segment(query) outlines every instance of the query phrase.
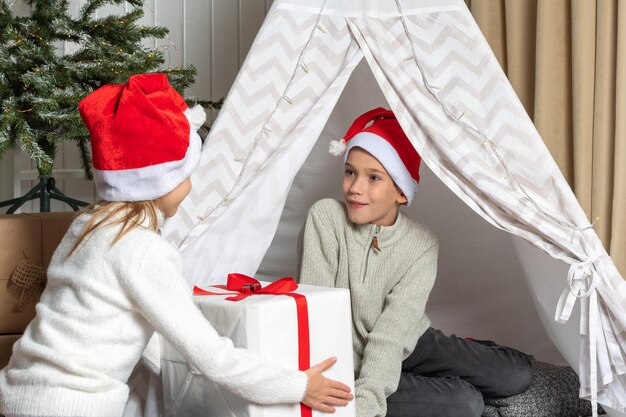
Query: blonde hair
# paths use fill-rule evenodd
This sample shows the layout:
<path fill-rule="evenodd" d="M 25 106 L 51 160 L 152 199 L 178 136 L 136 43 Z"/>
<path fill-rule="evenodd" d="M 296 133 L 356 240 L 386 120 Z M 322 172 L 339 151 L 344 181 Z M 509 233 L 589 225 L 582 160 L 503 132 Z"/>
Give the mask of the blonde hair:
<path fill-rule="evenodd" d="M 100 227 L 109 226 L 121 225 L 121 228 L 111 243 L 111 247 L 125 235 L 137 227 L 142 227 L 144 222 L 148 219 L 148 224 L 147 228 L 157 232 L 159 227 L 157 212 L 158 209 L 154 200 L 148 201 L 126 202 L 111 202 L 103 201 L 90 206 L 85 209 L 84 213 L 91 215 L 91 218 L 84 227 L 76 242 L 69 253 L 68 258 L 75 251 L 87 236 Z"/>

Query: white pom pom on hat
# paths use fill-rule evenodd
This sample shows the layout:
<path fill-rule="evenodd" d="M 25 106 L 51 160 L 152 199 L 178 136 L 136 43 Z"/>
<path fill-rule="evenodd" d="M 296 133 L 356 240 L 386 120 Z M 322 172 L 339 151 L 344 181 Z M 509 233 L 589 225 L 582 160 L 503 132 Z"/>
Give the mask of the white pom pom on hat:
<path fill-rule="evenodd" d="M 131 76 L 126 83 L 105 85 L 91 93 L 80 102 L 79 109 L 83 121 L 90 133 L 96 192 L 99 199 L 107 201 L 137 201 L 152 200 L 167 194 L 188 178 L 200 162 L 201 140 L 196 131 L 204 122 L 206 115 L 201 106 L 188 107 L 182 96 L 171 87 L 165 74 L 141 74 Z"/>
<path fill-rule="evenodd" d="M 347 148 L 347 146 L 344 140 L 343 139 L 341 140 L 334 140 L 329 143 L 329 153 L 330 153 L 334 156 L 338 156 L 343 155 Z"/>
<path fill-rule="evenodd" d="M 184 110 L 184 114 L 187 118 L 190 124 L 191 130 L 196 131 L 203 125 L 207 118 L 206 113 L 204 109 L 201 105 L 196 104 L 194 107 L 188 108 Z"/>
<path fill-rule="evenodd" d="M 376 158 L 385 168 L 396 184 L 407 198 L 409 206 L 415 195 L 420 178 L 419 173 L 421 158 L 402 129 L 393 112 L 384 108 L 380 107 L 369 111 L 357 117 L 348 130 L 342 141 L 331 141 L 329 148 L 330 153 L 337 156 L 343 154 L 345 162 L 350 150 L 355 147 L 362 148 Z"/>

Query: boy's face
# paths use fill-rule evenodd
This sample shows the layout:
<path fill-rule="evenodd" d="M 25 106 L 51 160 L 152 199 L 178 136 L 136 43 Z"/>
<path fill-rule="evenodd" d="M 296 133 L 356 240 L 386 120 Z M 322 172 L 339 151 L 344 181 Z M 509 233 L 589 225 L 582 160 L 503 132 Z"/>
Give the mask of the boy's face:
<path fill-rule="evenodd" d="M 191 189 L 191 181 L 189 177 L 185 180 L 173 190 L 169 193 L 157 199 L 156 202 L 157 207 L 160 209 L 165 217 L 171 217 L 175 215 L 179 206 L 189 193 Z"/>
<path fill-rule="evenodd" d="M 400 204 L 406 203 L 407 199 L 401 192 L 380 162 L 370 154 L 361 148 L 356 147 L 351 149 L 346 160 L 343 181 L 343 193 L 349 219 L 354 223 L 359 224 L 371 223 L 380 226 L 390 226 L 395 222 Z"/>

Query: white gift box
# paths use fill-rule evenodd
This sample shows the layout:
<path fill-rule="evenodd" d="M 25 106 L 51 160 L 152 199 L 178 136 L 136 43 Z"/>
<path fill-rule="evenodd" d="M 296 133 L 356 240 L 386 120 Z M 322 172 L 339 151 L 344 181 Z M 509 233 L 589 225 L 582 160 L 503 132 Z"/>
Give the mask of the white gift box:
<path fill-rule="evenodd" d="M 266 295 L 256 294 L 239 301 L 224 300 L 233 293 L 211 287 L 205 289 L 212 292 L 223 292 L 227 295 L 213 295 L 195 296 L 194 300 L 200 309 L 221 336 L 229 337 L 237 347 L 244 347 L 289 368 L 298 369 L 298 331 L 296 303 L 292 297 L 284 295 Z M 164 406 L 167 416 L 185 417 L 194 416 L 227 417 L 301 417 L 300 404 L 266 406 L 251 403 L 222 388 L 205 378 L 192 372 L 179 352 L 163 339 L 161 349 Z M 310 364 L 314 365 L 334 355 L 338 360 L 334 366 L 324 372 L 325 376 L 342 382 L 354 389 L 350 295 L 349 290 L 300 285 L 295 292 L 307 297 L 310 349 Z M 347 407 L 336 407 L 336 417 L 355 417 L 355 404 L 352 400 Z M 313 411 L 313 416 L 320 417 L 327 414 Z M 261 282 L 263 287 L 270 283 Z"/>

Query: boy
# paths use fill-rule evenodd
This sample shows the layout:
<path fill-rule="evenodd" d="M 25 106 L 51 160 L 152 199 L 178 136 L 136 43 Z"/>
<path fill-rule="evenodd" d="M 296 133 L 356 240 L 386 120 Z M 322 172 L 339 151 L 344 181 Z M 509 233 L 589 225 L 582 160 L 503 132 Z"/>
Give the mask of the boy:
<path fill-rule="evenodd" d="M 425 313 L 425 306 L 436 277 L 438 246 L 437 238 L 426 228 L 403 215 L 398 208 L 413 201 L 417 188 L 421 158 L 408 139 L 391 111 L 379 107 L 358 117 L 345 135 L 343 143 L 331 142 L 331 153 L 344 154 L 343 202 L 328 199 L 320 200 L 311 207 L 304 226 L 301 253 L 300 281 L 305 284 L 347 288 L 351 291 L 357 411 L 359 417 L 386 416 L 481 416 L 483 409 L 483 396 L 509 396 L 525 390 L 531 382 L 531 364 L 527 356 L 512 349 L 464 340 L 453 335 L 448 337 L 430 327 L 430 321 Z"/>

